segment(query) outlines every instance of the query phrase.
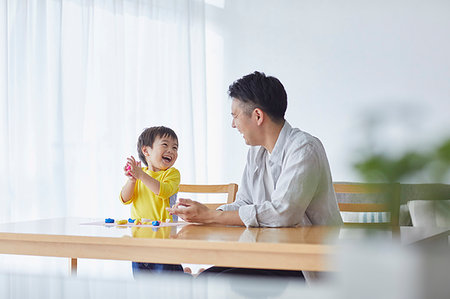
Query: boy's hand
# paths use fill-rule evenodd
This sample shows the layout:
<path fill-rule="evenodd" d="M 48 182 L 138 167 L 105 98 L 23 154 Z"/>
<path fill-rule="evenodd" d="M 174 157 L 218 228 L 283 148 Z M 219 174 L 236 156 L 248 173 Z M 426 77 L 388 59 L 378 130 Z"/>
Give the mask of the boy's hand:
<path fill-rule="evenodd" d="M 127 163 L 126 164 L 124 167 L 124 173 L 127 178 L 132 181 L 136 181 L 136 178 L 133 177 L 130 171 L 131 170 L 131 166 Z"/>
<path fill-rule="evenodd" d="M 142 175 L 145 174 L 141 167 L 141 162 L 137 162 L 133 156 L 127 158 L 127 163 L 124 169 L 125 169 L 126 175 L 127 176 L 131 179 L 131 178 L 135 180 L 137 179 L 141 179 Z"/>

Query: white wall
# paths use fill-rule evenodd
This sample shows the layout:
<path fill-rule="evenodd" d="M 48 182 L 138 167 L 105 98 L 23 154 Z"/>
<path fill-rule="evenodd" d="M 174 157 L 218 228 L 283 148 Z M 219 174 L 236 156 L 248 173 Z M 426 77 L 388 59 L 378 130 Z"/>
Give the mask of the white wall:
<path fill-rule="evenodd" d="M 377 1 L 356 1 L 230 0 L 209 0 L 206 8 L 207 42 L 208 99 L 224 98 L 222 108 L 226 113 L 214 110 L 214 115 L 220 124 L 215 130 L 224 136 L 224 144 L 218 144 L 217 148 L 226 146 L 228 152 L 223 175 L 226 180 L 239 181 L 247 149 L 239 134 L 231 128 L 230 103 L 226 95 L 227 86 L 234 80 L 255 70 L 263 71 L 280 79 L 288 92 L 288 105 L 287 118 L 292 125 L 309 132 L 321 139 L 327 151 L 335 181 L 360 180 L 351 167 L 362 147 L 368 147 L 393 153 L 416 148 L 425 150 L 450 134 L 450 1 L 442 0 L 425 1 L 411 0 Z M 376 122 L 376 126 L 370 129 L 369 122 Z"/>

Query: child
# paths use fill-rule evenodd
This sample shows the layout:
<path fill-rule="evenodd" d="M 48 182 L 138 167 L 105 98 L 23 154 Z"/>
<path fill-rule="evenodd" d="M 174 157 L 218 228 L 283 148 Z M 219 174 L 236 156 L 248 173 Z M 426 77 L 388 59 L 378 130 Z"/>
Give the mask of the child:
<path fill-rule="evenodd" d="M 136 161 L 133 156 L 128 158 L 124 170 L 128 180 L 121 190 L 120 196 L 121 200 L 124 204 L 128 204 L 132 203 L 131 214 L 131 218 L 135 219 L 139 219 L 143 218 L 153 220 L 158 220 L 164 222 L 168 219 L 173 220 L 172 216 L 168 212 L 165 208 L 170 207 L 169 198 L 178 192 L 180 180 L 180 174 L 178 170 L 172 167 L 177 159 L 178 153 L 178 140 L 177 136 L 173 130 L 166 127 L 160 126 L 145 129 L 138 138 L 137 149 L 140 160 L 148 167 L 141 167 L 141 162 Z M 181 265 L 143 263 L 133 262 L 133 273 L 137 273 L 140 270 L 148 270 L 153 272 L 172 271 L 184 271 Z"/>

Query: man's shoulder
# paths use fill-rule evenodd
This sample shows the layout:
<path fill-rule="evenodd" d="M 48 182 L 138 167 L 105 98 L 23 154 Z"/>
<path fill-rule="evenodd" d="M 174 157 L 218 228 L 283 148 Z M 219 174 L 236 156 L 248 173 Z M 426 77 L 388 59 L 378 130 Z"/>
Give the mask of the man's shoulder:
<path fill-rule="evenodd" d="M 287 137 L 285 140 L 285 144 L 286 148 L 290 148 L 292 149 L 306 147 L 309 145 L 314 146 L 320 143 L 320 140 L 316 137 L 307 132 L 303 131 L 298 128 L 293 128 L 288 132 Z"/>

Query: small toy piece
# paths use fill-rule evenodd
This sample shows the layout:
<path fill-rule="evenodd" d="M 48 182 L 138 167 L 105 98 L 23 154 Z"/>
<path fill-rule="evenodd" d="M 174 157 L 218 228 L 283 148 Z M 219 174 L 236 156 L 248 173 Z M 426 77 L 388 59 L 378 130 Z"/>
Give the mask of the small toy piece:
<path fill-rule="evenodd" d="M 110 218 L 106 218 L 105 221 L 105 223 L 114 223 L 114 219 Z"/>
<path fill-rule="evenodd" d="M 129 222 L 126 220 L 118 220 L 116 223 L 119 225 L 127 224 Z"/>
<path fill-rule="evenodd" d="M 135 223 L 136 219 L 129 218 L 128 221 L 130 223 Z"/>
<path fill-rule="evenodd" d="M 160 221 L 152 221 L 152 225 L 155 226 L 159 226 L 160 225 Z"/>
<path fill-rule="evenodd" d="M 131 167 L 128 163 L 126 169 L 128 175 L 131 175 L 130 171 L 131 169 Z"/>

